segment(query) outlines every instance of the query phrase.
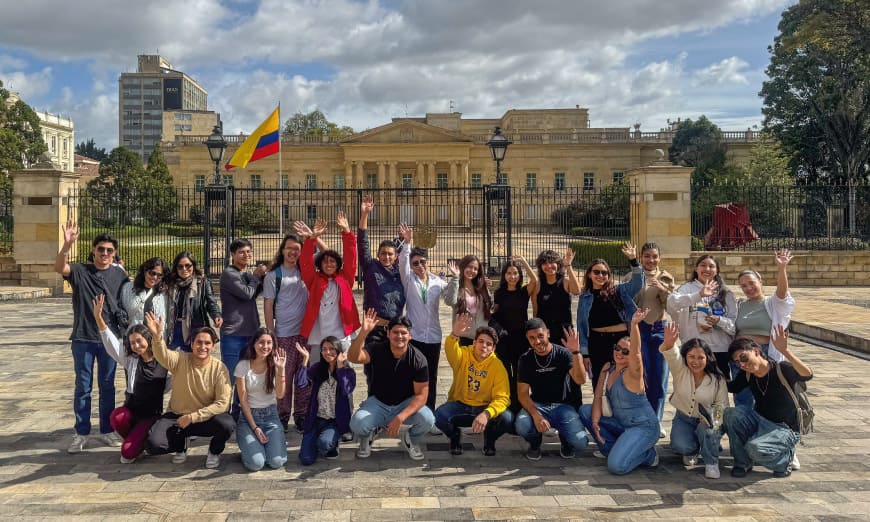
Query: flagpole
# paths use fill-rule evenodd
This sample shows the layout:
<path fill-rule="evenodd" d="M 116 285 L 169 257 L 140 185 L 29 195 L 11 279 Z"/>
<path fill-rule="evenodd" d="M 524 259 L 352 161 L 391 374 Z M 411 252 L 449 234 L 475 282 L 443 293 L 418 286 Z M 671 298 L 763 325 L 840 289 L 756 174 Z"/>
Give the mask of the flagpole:
<path fill-rule="evenodd" d="M 279 200 L 280 230 L 281 240 L 283 239 L 284 233 L 284 223 L 283 212 L 284 205 L 282 179 L 282 152 L 283 148 L 282 139 L 283 138 L 282 134 L 280 114 L 280 99 L 278 105 L 278 121 L 279 125 L 278 132 L 279 142 L 278 161 L 278 170 Z"/>

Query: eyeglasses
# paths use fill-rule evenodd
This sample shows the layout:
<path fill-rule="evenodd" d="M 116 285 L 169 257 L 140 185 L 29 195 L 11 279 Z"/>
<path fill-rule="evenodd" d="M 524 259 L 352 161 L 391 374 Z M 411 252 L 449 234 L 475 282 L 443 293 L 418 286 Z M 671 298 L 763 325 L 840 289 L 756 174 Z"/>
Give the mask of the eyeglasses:
<path fill-rule="evenodd" d="M 622 354 L 624 356 L 628 356 L 630 353 L 630 349 L 624 348 L 617 345 L 613 347 L 614 352 L 618 352 Z"/>
<path fill-rule="evenodd" d="M 251 250 L 240 250 L 235 252 L 235 255 L 249 256 L 253 256 L 253 251 Z"/>
<path fill-rule="evenodd" d="M 96 251 L 101 254 L 113 254 L 116 250 L 112 247 L 96 247 Z"/>
<path fill-rule="evenodd" d="M 148 269 L 147 274 L 154 278 L 158 279 L 162 279 L 164 275 L 162 272 L 158 272 L 154 270 L 149 270 Z"/>
<path fill-rule="evenodd" d="M 591 269 L 591 273 L 596 276 L 609 276 L 610 272 L 606 270 L 593 269 L 592 271 Z"/>
<path fill-rule="evenodd" d="M 421 260 L 416 260 L 411 263 L 411 265 L 416 267 L 425 265 L 428 261 L 425 259 L 419 259 Z"/>
<path fill-rule="evenodd" d="M 193 264 L 180 264 L 176 266 L 178 270 L 190 270 L 193 268 Z"/>

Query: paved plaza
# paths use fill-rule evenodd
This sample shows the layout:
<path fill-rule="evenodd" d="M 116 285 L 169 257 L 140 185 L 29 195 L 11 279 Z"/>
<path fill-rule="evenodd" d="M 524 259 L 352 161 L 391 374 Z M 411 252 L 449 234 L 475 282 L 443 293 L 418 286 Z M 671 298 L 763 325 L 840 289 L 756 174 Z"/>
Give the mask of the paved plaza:
<path fill-rule="evenodd" d="M 235 443 L 229 443 L 219 470 L 205 470 L 206 441 L 195 440 L 188 462 L 173 466 L 168 456 L 147 457 L 127 466 L 118 462 L 119 450 L 91 442 L 83 453 L 71 455 L 65 451 L 72 435 L 73 370 L 67 338 L 72 324 L 69 298 L 49 298 L 26 302 L 0 301 L 0 502 L 0 517 L 6 520 L 24 519 L 223 520 L 471 520 L 518 519 L 813 520 L 870 519 L 870 361 L 797 341 L 794 349 L 816 372 L 809 389 L 816 411 L 816 430 L 798 450 L 802 467 L 787 479 L 774 479 L 768 471 L 756 470 L 741 480 L 730 477 L 731 458 L 725 450 L 721 480 L 705 480 L 702 466 L 686 470 L 679 457 L 667 450 L 667 437 L 658 444 L 662 462 L 657 469 L 642 468 L 624 477 L 608 474 L 604 461 L 592 456 L 593 446 L 570 461 L 559 457 L 558 438 L 545 438 L 545 458 L 531 463 L 522 456 L 526 445 L 518 437 L 506 436 L 499 441 L 497 458 L 481 455 L 482 438 L 467 435 L 464 456 L 450 456 L 444 436 L 428 436 L 424 462 L 411 461 L 395 439 L 377 439 L 371 459 L 355 459 L 356 443 L 343 444 L 340 458 L 302 469 L 296 458 L 301 436 L 293 431 L 287 435 L 291 458 L 285 469 L 252 473 L 243 470 Z M 825 299 L 838 300 L 834 322 L 859 324 L 870 318 L 866 288 L 814 294 L 798 308 L 802 315 L 823 323 L 828 310 Z M 442 356 L 439 405 L 452 377 Z M 123 371 L 116 372 L 117 404 L 123 402 Z M 354 397 L 357 403 L 366 395 L 362 376 Z M 665 426 L 669 427 L 673 409 L 668 407 Z M 591 391 L 587 383 L 583 392 L 588 401 Z"/>

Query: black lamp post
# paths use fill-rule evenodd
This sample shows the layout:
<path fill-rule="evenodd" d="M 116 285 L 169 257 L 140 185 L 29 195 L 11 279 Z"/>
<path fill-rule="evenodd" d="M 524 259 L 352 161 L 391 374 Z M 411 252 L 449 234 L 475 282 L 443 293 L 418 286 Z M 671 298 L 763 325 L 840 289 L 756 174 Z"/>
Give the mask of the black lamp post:
<path fill-rule="evenodd" d="M 227 147 L 227 143 L 222 134 L 222 125 L 218 124 L 213 128 L 213 132 L 205 142 L 211 159 L 215 165 L 215 173 L 214 184 L 218 186 L 221 182 L 220 166 L 225 150 Z"/>
<path fill-rule="evenodd" d="M 500 163 L 504 160 L 508 146 L 513 143 L 503 135 L 502 135 L 500 127 L 495 127 L 493 136 L 491 138 L 487 143 L 491 150 L 493 160 L 496 162 L 496 184 L 503 184 L 500 177 Z"/>

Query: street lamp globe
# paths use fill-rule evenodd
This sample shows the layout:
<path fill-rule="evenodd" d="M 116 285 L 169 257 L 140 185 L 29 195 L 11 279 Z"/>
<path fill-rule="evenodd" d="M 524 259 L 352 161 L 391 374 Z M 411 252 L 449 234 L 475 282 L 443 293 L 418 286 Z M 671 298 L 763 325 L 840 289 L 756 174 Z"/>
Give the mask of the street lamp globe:
<path fill-rule="evenodd" d="M 212 133 L 208 138 L 205 143 L 209 153 L 211 160 L 215 165 L 215 184 L 220 184 L 220 166 L 225 150 L 227 147 L 227 143 L 222 133 L 222 129 L 220 125 L 216 125 L 213 129 Z"/>
<path fill-rule="evenodd" d="M 512 142 L 502 135 L 500 127 L 495 127 L 493 136 L 491 138 L 487 143 L 491 151 L 493 160 L 497 162 L 503 161 L 505 157 L 507 148 Z"/>

